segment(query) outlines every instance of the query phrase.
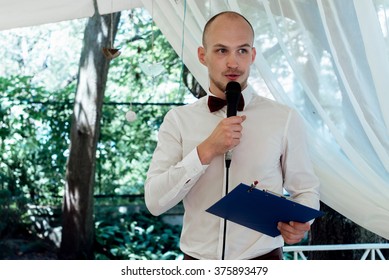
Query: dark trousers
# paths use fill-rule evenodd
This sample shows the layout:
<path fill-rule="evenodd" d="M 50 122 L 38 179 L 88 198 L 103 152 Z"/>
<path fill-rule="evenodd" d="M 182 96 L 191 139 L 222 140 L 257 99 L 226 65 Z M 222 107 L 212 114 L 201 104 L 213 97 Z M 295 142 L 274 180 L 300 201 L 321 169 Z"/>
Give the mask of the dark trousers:
<path fill-rule="evenodd" d="M 283 260 L 283 253 L 282 248 L 277 248 L 268 253 L 251 259 L 249 260 Z M 197 259 L 192 257 L 184 253 L 184 260 L 199 260 Z"/>

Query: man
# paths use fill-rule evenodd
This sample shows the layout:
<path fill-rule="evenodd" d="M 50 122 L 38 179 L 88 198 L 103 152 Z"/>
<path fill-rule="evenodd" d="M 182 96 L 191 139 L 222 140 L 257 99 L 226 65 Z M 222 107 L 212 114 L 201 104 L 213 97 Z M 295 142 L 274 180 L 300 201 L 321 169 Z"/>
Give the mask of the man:
<path fill-rule="evenodd" d="M 202 46 L 198 48 L 198 60 L 208 68 L 209 82 L 208 95 L 192 104 L 177 107 L 168 112 L 160 128 L 158 144 L 152 159 L 145 184 L 145 201 L 150 212 L 155 215 L 160 215 L 182 201 L 185 209 L 180 245 L 186 259 L 266 259 L 282 259 L 282 248 L 284 241 L 290 244 L 298 243 L 310 228 L 310 223 L 291 222 L 278 224 L 281 235 L 274 238 L 231 222 L 227 223 L 226 232 L 224 232 L 224 220 L 207 212 L 208 208 L 225 195 L 226 180 L 230 191 L 241 182 L 247 184 L 259 180 L 259 186 L 281 194 L 284 187 L 295 201 L 317 209 L 319 205 L 319 182 L 312 169 L 305 141 L 303 122 L 294 110 L 255 94 L 247 85 L 251 64 L 255 61 L 254 32 L 250 23 L 242 15 L 232 12 L 223 12 L 210 19 L 204 29 Z M 226 119 L 226 107 L 212 113 L 207 105 L 212 95 L 225 100 L 226 85 L 231 81 L 239 82 L 243 91 L 244 110 Z M 233 155 L 227 178 L 224 155 L 233 148 Z M 222 245 L 226 239 L 226 246 Z"/>

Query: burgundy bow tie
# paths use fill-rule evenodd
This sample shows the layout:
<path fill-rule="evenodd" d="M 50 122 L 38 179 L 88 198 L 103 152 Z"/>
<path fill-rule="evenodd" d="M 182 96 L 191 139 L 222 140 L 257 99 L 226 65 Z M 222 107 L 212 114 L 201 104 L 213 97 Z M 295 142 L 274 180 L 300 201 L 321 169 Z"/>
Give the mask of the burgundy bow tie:
<path fill-rule="evenodd" d="M 227 100 L 222 99 L 211 95 L 208 98 L 208 106 L 210 110 L 210 112 L 214 112 L 219 110 L 223 108 L 223 107 L 227 105 Z M 242 94 L 241 93 L 239 100 L 238 107 L 238 111 L 242 111 L 244 107 L 244 99 Z"/>

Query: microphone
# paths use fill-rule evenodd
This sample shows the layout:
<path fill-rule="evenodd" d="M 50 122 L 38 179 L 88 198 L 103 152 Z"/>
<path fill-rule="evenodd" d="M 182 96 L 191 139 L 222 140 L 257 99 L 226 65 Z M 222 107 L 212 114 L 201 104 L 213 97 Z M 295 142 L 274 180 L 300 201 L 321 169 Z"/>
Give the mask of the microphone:
<path fill-rule="evenodd" d="M 234 81 L 232 81 L 227 84 L 225 92 L 227 103 L 227 117 L 236 116 L 237 114 L 237 110 L 239 101 L 241 94 L 241 87 L 239 83 Z M 227 168 L 229 168 L 231 163 L 232 155 L 232 150 L 229 150 L 225 155 L 225 163 Z"/>

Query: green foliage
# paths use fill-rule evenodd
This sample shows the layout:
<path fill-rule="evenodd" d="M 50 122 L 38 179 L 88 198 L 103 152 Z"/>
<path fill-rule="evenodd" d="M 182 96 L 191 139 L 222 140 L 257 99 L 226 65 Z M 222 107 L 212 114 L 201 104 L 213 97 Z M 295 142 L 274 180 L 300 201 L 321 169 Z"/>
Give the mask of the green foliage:
<path fill-rule="evenodd" d="M 73 46 L 80 48 L 81 35 L 76 33 L 83 22 L 77 21 L 62 27 L 68 40 L 72 45 L 55 45 L 56 49 L 38 56 L 38 50 L 43 41 L 54 46 L 55 42 L 47 39 L 60 37 L 60 28 L 56 25 L 30 28 L 31 36 L 24 30 L 23 37 L 13 33 L 7 34 L 15 49 L 11 53 L 20 64 L 14 64 L 12 59 L 4 58 L 13 70 L 11 75 L 0 76 L 0 148 L 2 152 L 0 159 L 0 188 L 10 190 L 12 194 L 17 189 L 34 204 L 60 205 L 65 180 L 66 164 L 70 144 L 69 136 L 76 84 L 73 68 L 81 49 L 72 49 Z M 144 181 L 151 155 L 156 145 L 156 133 L 164 116 L 171 106 L 142 105 L 143 102 L 182 102 L 184 94 L 180 89 L 180 77 L 181 61 L 160 31 L 153 25 L 151 17 L 142 9 L 134 9 L 133 11 L 123 12 L 116 41 L 122 53 L 119 57 L 111 61 L 102 114 L 101 129 L 97 152 L 95 194 L 142 194 Z M 162 62 L 165 70 L 158 76 L 147 76 L 140 68 L 141 63 Z M 130 123 L 125 120 L 125 113 L 130 110 L 136 111 L 137 121 Z M 61 61 L 61 69 L 54 66 L 61 48 L 66 55 L 66 60 Z M 61 81 L 50 82 L 56 71 L 61 73 Z M 32 60 L 32 55 L 37 55 L 37 61 Z M 24 57 L 19 55 L 24 49 Z M 22 73 L 32 73 L 24 77 Z M 137 105 L 131 105 L 135 100 Z"/>
<path fill-rule="evenodd" d="M 160 106 L 150 105 L 145 105 L 141 103 L 181 103 L 184 99 L 184 92 L 180 91 L 180 71 L 182 64 L 179 58 L 166 39 L 158 29 L 153 25 L 151 17 L 141 9 L 135 9 L 127 13 L 122 12 L 119 28 L 115 43 L 121 50 L 121 55 L 111 62 L 105 95 L 101 127 L 100 140 L 98 144 L 97 159 L 97 169 L 95 194 L 143 194 L 143 188 L 149 163 L 157 141 L 156 134 L 165 114 L 173 105 Z M 160 75 L 151 76 L 142 71 L 140 65 L 145 64 L 149 65 L 161 61 L 164 69 Z M 125 113 L 131 110 L 137 114 L 137 120 L 130 123 L 125 120 Z M 133 105 L 132 101 L 138 103 Z"/>
<path fill-rule="evenodd" d="M 121 19 L 115 41 L 116 47 L 121 49 L 121 55 L 110 63 L 109 78 L 107 82 L 106 101 L 114 101 L 119 102 L 128 101 L 151 102 L 182 102 L 184 99 L 184 95 L 189 93 L 181 91 L 181 74 L 182 62 L 174 50 L 158 28 L 154 25 L 151 17 L 142 9 L 135 9 L 127 13 L 122 11 Z M 158 75 L 150 75 L 144 72 L 141 67 L 142 64 L 152 65 L 156 63 L 160 63 L 164 70 Z"/>
<path fill-rule="evenodd" d="M 97 163 L 96 193 L 111 194 L 111 193 L 122 194 L 143 194 L 143 187 L 146 174 L 152 153 L 156 145 L 156 132 L 163 117 L 170 107 L 166 106 L 137 106 L 135 110 L 137 115 L 137 120 L 129 124 L 125 119 L 126 111 L 121 108 L 115 108 L 106 106 L 103 112 L 103 117 L 97 155 Z"/>
<path fill-rule="evenodd" d="M 44 209 L 60 209 L 66 177 L 66 165 L 70 143 L 69 137 L 77 80 L 77 65 L 81 50 L 84 21 L 76 21 L 7 32 L 0 32 L 0 38 L 5 44 L 0 53 L 1 60 L 0 73 L 0 238 L 20 227 L 45 237 L 51 228 L 46 223 L 58 225 L 58 216 Z M 95 194 L 131 194 L 142 195 L 144 182 L 148 166 L 157 141 L 157 132 L 165 114 L 173 105 L 153 105 L 153 103 L 182 103 L 189 91 L 183 91 L 181 86 L 181 61 L 164 36 L 154 25 L 150 16 L 142 9 L 123 12 L 115 44 L 123 54 L 111 61 L 102 114 L 101 129 L 96 158 Z M 145 221 L 131 220 L 113 225 L 102 222 L 98 223 L 97 233 L 105 233 L 97 240 L 106 247 L 119 245 L 116 249 L 99 255 L 111 258 L 177 258 L 179 254 L 167 244 L 176 244 L 179 232 L 176 228 L 158 224 L 159 218 L 149 218 L 154 227 L 147 226 Z M 162 63 L 163 72 L 156 76 L 148 75 L 139 67 L 144 64 Z M 136 112 L 138 120 L 128 123 L 124 115 L 130 110 Z M 40 219 L 41 215 L 47 215 L 49 220 Z M 127 241 L 120 244 L 118 238 Z M 33 205 L 50 207 L 29 207 Z M 106 240 L 102 237 L 111 237 Z"/>
<path fill-rule="evenodd" d="M 0 156 L 0 188 L 11 191 L 11 195 L 22 194 L 33 203 L 45 203 L 52 202 L 54 196 L 58 196 L 63 186 L 63 178 L 66 162 L 66 156 L 64 152 L 68 147 L 68 138 L 70 123 L 71 104 L 65 100 L 74 88 L 70 86 L 60 91 L 54 93 L 47 92 L 44 88 L 31 86 L 30 77 L 17 76 L 9 78 L 0 78 L 0 92 L 3 92 L 0 105 L 0 113 L 3 117 L 0 121 L 0 148 L 2 152 Z M 57 97 L 58 101 L 52 104 L 48 103 L 53 93 Z"/>
<path fill-rule="evenodd" d="M 130 217 L 123 218 L 119 221 L 110 223 L 106 221 L 96 223 L 96 259 L 147 260 L 161 260 L 182 259 L 182 254 L 179 248 L 179 238 L 180 226 L 173 226 L 162 222 L 161 219 L 154 217 L 147 213 L 144 212 L 135 214 Z"/>

